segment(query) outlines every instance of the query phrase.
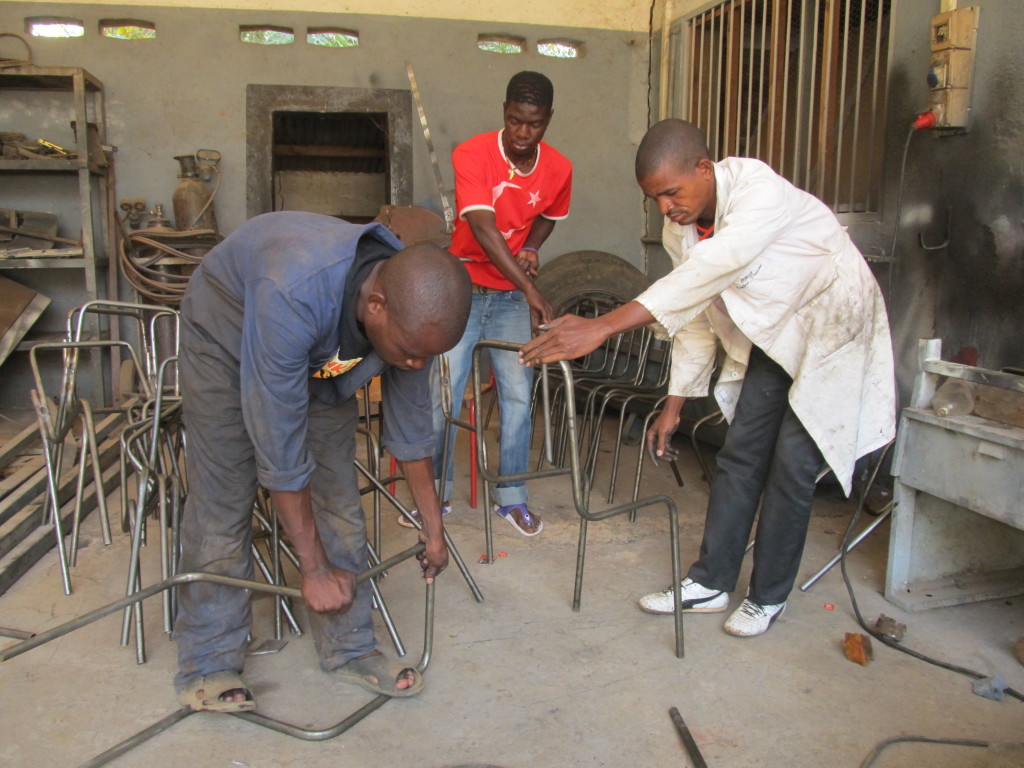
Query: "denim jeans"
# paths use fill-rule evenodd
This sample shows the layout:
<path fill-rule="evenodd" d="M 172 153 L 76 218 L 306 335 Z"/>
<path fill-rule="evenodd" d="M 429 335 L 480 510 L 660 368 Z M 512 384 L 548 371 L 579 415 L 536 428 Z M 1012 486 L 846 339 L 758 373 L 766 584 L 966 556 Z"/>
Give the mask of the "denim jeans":
<path fill-rule="evenodd" d="M 181 377 L 185 423 L 188 430 L 187 465 L 189 488 L 182 519 L 179 572 L 202 571 L 252 580 L 252 512 L 257 486 L 255 451 L 243 420 L 239 395 L 237 367 L 218 345 L 199 340 L 185 327 L 182 340 Z M 315 525 L 329 560 L 336 566 L 357 572 L 367 568 L 366 529 L 353 462 L 358 411 L 354 398 L 336 406 L 310 400 L 307 445 L 317 464 L 310 486 Z M 175 682 L 179 691 L 194 677 L 228 669 L 242 672 L 251 620 L 250 592 L 197 581 L 179 588 L 179 611 L 174 630 L 180 665 Z M 311 630 L 322 668 L 330 670 L 376 647 L 371 611 L 371 593 L 367 585 L 360 586 L 351 609 L 343 615 L 309 613 Z"/>
<path fill-rule="evenodd" d="M 717 455 L 700 555 L 687 574 L 692 580 L 708 588 L 730 592 L 734 590 L 759 502 L 760 506 L 748 598 L 761 605 L 773 605 L 785 602 L 796 578 L 808 528 L 817 475 L 823 464 L 821 453 L 789 405 L 787 395 L 793 379 L 757 346 L 753 348 L 734 418 L 727 431 L 725 443 Z"/>
<path fill-rule="evenodd" d="M 447 353 L 451 379 L 453 410 L 458 414 L 471 370 L 473 349 L 478 341 L 485 339 L 524 343 L 531 339 L 531 319 L 529 305 L 521 291 L 472 294 L 471 312 L 464 335 L 456 347 Z M 516 352 L 487 350 L 497 384 L 500 434 L 499 470 L 502 475 L 527 472 L 531 437 L 530 405 L 533 377 L 533 369 L 520 365 Z M 445 417 L 442 410 L 439 378 L 435 370 L 431 378 L 436 443 L 433 458 L 435 474 L 440 475 L 444 442 Z M 522 481 L 498 485 L 494 492 L 494 500 L 499 506 L 527 503 L 529 493 Z M 450 462 L 443 489 L 438 482 L 441 501 L 450 500 L 452 495 L 454 462 Z M 453 447 L 457 428 L 451 427 L 451 443 Z"/>

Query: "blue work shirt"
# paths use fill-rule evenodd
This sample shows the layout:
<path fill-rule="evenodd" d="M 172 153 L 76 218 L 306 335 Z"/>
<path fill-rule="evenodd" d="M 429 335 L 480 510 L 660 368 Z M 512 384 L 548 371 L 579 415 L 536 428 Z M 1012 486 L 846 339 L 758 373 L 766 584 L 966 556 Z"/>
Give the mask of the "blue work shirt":
<path fill-rule="evenodd" d="M 276 212 L 253 217 L 209 252 L 191 278 L 181 308 L 185 331 L 222 348 L 226 365 L 237 369 L 239 397 L 245 425 L 255 448 L 259 484 L 269 490 L 296 491 L 308 486 L 315 465 L 306 447 L 309 397 L 335 404 L 346 400 L 378 374 L 382 374 L 383 446 L 399 461 L 417 460 L 433 454 L 433 436 L 428 364 L 420 371 L 405 371 L 388 366 L 375 351 L 355 318 L 357 291 L 375 262 L 402 248 L 402 243 L 381 224 L 356 225 L 328 216 L 302 212 Z M 358 363 L 333 378 L 311 378 L 334 357 Z"/>

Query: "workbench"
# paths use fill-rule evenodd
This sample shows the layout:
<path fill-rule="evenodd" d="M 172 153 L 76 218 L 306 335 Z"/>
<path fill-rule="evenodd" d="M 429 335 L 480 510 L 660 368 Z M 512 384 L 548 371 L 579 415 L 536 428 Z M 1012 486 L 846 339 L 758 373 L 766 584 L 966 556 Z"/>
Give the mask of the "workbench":
<path fill-rule="evenodd" d="M 1024 594 L 1024 429 L 972 415 L 941 418 L 929 407 L 939 376 L 943 375 L 1024 392 L 1024 377 L 941 361 L 939 340 L 921 340 L 919 371 L 910 406 L 902 411 L 893 468 L 895 505 L 891 530 L 885 596 L 890 602 L 910 611 Z"/>

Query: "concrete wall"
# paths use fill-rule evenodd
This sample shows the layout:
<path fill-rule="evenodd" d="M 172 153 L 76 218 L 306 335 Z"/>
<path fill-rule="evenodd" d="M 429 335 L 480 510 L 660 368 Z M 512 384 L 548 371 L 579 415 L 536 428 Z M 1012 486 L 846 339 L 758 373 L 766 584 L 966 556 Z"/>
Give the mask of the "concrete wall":
<path fill-rule="evenodd" d="M 448 190 L 454 184 L 446 155 L 464 137 L 499 127 L 501 94 L 508 76 L 525 67 L 545 71 L 556 84 L 556 115 L 547 137 L 576 163 L 576 188 L 572 217 L 558 226 L 544 258 L 570 250 L 593 248 L 610 251 L 657 275 L 663 266 L 654 257 L 648 265 L 639 242 L 645 217 L 632 175 L 632 156 L 647 124 L 649 105 L 647 36 L 641 32 L 345 14 L 98 5 L 0 2 L 0 29 L 20 31 L 25 15 L 67 15 L 84 19 L 88 36 L 78 40 L 31 40 L 38 64 L 85 66 L 107 83 L 110 141 L 118 146 L 118 195 L 169 203 L 177 169 L 172 155 L 208 146 L 223 151 L 224 182 L 217 213 L 225 230 L 237 226 L 245 217 L 245 84 L 254 83 L 407 89 L 404 59 L 414 63 Z M 977 347 L 983 366 L 1024 365 L 1022 294 L 1024 290 L 1024 64 L 1016 37 L 1024 22 L 1024 4 L 1017 0 L 975 0 L 981 8 L 971 132 L 941 139 L 925 132 L 911 139 L 904 176 L 899 175 L 909 123 L 925 106 L 929 18 L 940 10 L 938 1 L 895 0 L 886 138 L 885 188 L 880 243 L 890 249 L 901 185 L 903 198 L 894 262 L 873 267 L 889 299 L 901 393 L 906 394 L 913 378 L 918 337 L 942 336 L 948 357 L 963 347 Z M 359 28 L 363 42 L 357 50 L 319 50 L 301 43 L 269 48 L 238 43 L 236 26 L 247 23 L 282 24 L 302 31 L 307 24 Z M 552 60 L 538 55 L 502 56 L 476 51 L 475 40 L 480 32 L 503 32 L 535 39 L 562 36 L 584 40 L 587 56 L 575 61 Z M 99 18 L 140 17 L 158 23 L 159 38 L 150 42 L 125 42 L 99 38 L 95 31 Z M 414 127 L 414 202 L 437 208 L 438 199 L 425 146 Z M 709 5 L 701 0 L 679 0 L 668 8 L 673 18 Z M 665 3 L 657 2 L 650 17 L 660 26 Z M 920 246 L 944 242 L 949 246 L 932 252 Z M 579 24 L 598 23 L 582 12 Z"/>
<path fill-rule="evenodd" d="M 918 337 L 941 337 L 947 359 L 966 346 L 978 349 L 980 365 L 991 368 L 1024 365 L 1024 96 L 1024 59 L 1020 54 L 1019 32 L 1024 26 L 1024 4 L 1016 0 L 974 0 L 980 11 L 972 109 L 974 122 L 966 135 L 938 137 L 929 132 L 913 135 L 908 151 L 895 259 L 882 279 L 891 281 L 889 300 L 902 394 L 907 395 L 915 368 Z M 897 2 L 887 137 L 885 231 L 892 242 L 902 157 L 910 122 L 926 105 L 926 78 L 929 56 L 928 34 L 930 17 L 939 11 L 939 2 Z M 919 238 L 928 246 L 949 242 L 942 250 L 925 250 Z"/>
<path fill-rule="evenodd" d="M 178 171 L 173 155 L 205 148 L 221 150 L 223 181 L 216 205 L 220 226 L 228 232 L 245 220 L 245 87 L 250 83 L 368 88 L 409 89 L 404 60 L 413 62 L 449 195 L 454 183 L 449 159 L 452 148 L 472 135 L 501 127 L 501 106 L 508 77 L 524 68 L 542 71 L 555 83 L 555 117 L 546 138 L 575 163 L 575 190 L 571 217 L 557 226 L 542 259 L 576 249 L 605 249 L 639 264 L 639 196 L 632 178 L 632 155 L 646 125 L 647 34 L 579 28 L 346 14 L 100 5 L 1 2 L 0 30 L 21 32 L 25 16 L 67 16 L 83 20 L 87 35 L 77 39 L 30 38 L 35 63 L 43 66 L 83 66 L 103 81 L 107 92 L 108 142 L 117 146 L 117 195 L 169 204 Z M 542 38 L 567 37 L 583 41 L 586 56 L 576 60 L 557 60 L 531 52 L 515 56 L 484 53 L 476 48 L 477 34 L 498 32 L 525 37 L 531 44 Z M 414 115 L 413 202 L 440 209 L 428 156 Z M 157 24 L 156 40 L 122 41 L 98 36 L 98 22 L 105 18 L 140 18 Z M 240 24 L 273 24 L 295 28 L 298 42 L 282 46 L 248 45 L 237 40 Z M 355 49 L 324 49 L 304 43 L 306 26 L 337 26 L 360 31 L 361 44 Z"/>
<path fill-rule="evenodd" d="M 651 12 L 648 5 L 631 0 L 604 0 L 599 3 L 581 3 L 574 0 L 520 0 L 514 3 L 486 3 L 475 0 L 420 0 L 414 4 L 400 0 L 259 0 L 166 0 L 161 5 L 168 7 L 291 11 L 386 15 L 390 16 L 506 22 L 528 24 L 542 20 L 545 24 L 587 28 L 640 31 L 647 31 Z M 68 0 L 69 4 L 96 5 L 93 0 Z"/>
<path fill-rule="evenodd" d="M 1019 30 L 1024 28 L 1024 4 L 1018 0 L 961 0 L 960 5 L 981 7 L 974 86 L 972 127 L 966 135 L 940 137 L 930 132 L 916 133 L 910 141 L 903 177 L 901 167 L 911 121 L 926 108 L 930 18 L 941 11 L 939 0 L 893 0 L 886 134 L 883 201 L 879 226 L 850 227 L 851 235 L 864 252 L 891 254 L 896 234 L 893 262 L 871 264 L 889 304 L 900 393 L 905 403 L 916 372 L 918 338 L 942 337 L 945 357 L 950 358 L 966 347 L 976 348 L 983 367 L 1024 366 L 1024 85 L 1024 57 L 1020 56 Z M 672 19 L 699 13 L 714 4 L 705 0 L 659 0 L 652 19 L 660 30 L 666 1 Z M 658 275 L 671 267 L 659 247 L 650 248 L 650 271 Z M 651 221 L 651 233 L 656 235 L 660 227 L 656 214 Z M 921 247 L 921 237 L 926 247 L 949 241 L 940 251 Z M 657 110 L 657 91 L 655 87 L 651 109 Z M 896 216 L 902 187 L 902 204 Z"/>

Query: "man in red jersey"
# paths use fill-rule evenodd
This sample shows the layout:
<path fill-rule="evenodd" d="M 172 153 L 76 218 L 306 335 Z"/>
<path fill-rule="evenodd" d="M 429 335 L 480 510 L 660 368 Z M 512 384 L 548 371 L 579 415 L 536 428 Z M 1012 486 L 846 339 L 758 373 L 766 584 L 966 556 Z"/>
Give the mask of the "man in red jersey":
<path fill-rule="evenodd" d="M 514 75 L 507 85 L 503 130 L 477 135 L 457 147 L 453 153 L 458 217 L 450 251 L 465 263 L 472 282 L 472 308 L 466 331 L 458 345 L 448 353 L 454 402 L 459 402 L 466 386 L 475 345 L 481 338 L 523 343 L 531 339 L 533 326 L 553 319 L 553 308 L 531 281 L 538 268 L 539 250 L 554 228 L 556 222 L 568 216 L 571 192 L 572 166 L 566 158 L 542 140 L 553 115 L 553 87 L 549 79 L 540 73 L 525 71 Z M 500 418 L 500 474 L 527 472 L 530 440 L 530 404 L 533 370 L 519 365 L 516 353 L 490 351 L 490 361 L 498 386 Z M 495 490 L 495 512 L 526 537 L 541 532 L 542 520 L 528 508 L 528 491 L 522 482 L 500 484 Z M 435 472 L 440 473 L 445 426 L 438 377 L 432 376 L 437 444 L 433 456 Z M 447 476 L 438 489 L 445 515 L 450 511 L 453 470 L 450 461 Z"/>

